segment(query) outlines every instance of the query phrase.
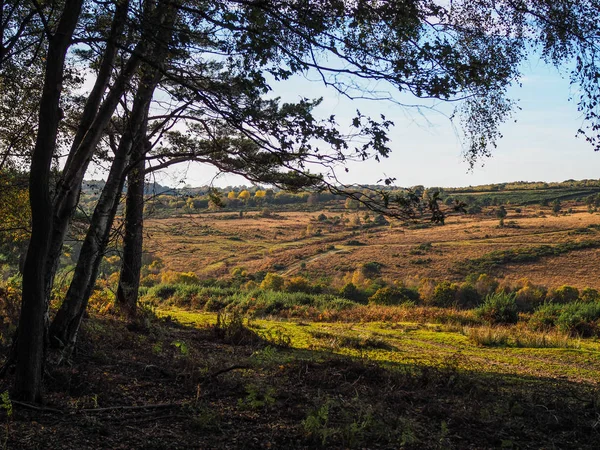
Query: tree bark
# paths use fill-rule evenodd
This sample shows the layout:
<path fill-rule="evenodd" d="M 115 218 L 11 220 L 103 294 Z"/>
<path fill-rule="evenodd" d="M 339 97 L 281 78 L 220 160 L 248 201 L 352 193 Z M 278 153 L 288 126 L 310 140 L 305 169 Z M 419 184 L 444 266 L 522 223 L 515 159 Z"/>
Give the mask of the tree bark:
<path fill-rule="evenodd" d="M 65 61 L 68 49 L 81 12 L 83 0 L 67 0 L 55 33 L 49 40 L 45 76 L 38 120 L 39 126 L 31 164 L 29 192 L 32 216 L 32 231 L 23 272 L 23 288 L 21 312 L 17 336 L 17 355 L 16 374 L 13 394 L 15 398 L 35 402 L 40 401 L 48 307 L 46 292 L 46 265 L 50 239 L 53 229 L 52 223 L 48 218 L 52 216 L 52 205 L 50 195 L 50 168 L 55 149 L 60 118 L 59 111 L 59 103 L 62 91 Z"/>
<path fill-rule="evenodd" d="M 167 55 L 168 46 L 176 13 L 173 7 L 165 11 L 167 3 L 162 3 L 156 11 L 156 16 L 163 25 L 157 36 L 158 44 L 154 46 L 149 55 L 154 65 L 142 64 L 138 87 L 134 99 L 131 114 L 127 121 L 125 130 L 120 142 L 107 180 L 93 214 L 90 226 L 86 235 L 70 287 L 64 300 L 50 328 L 50 344 L 57 347 L 67 346 L 67 352 L 73 349 L 81 321 L 96 281 L 98 270 L 107 245 L 111 227 L 117 210 L 129 162 L 135 149 L 135 165 L 142 164 L 142 190 L 143 188 L 143 172 L 148 121 L 148 113 L 154 92 L 162 75 L 157 66 L 163 63 Z"/>
<path fill-rule="evenodd" d="M 136 322 L 138 294 L 142 261 L 143 239 L 143 216 L 145 173 L 145 149 L 142 142 L 138 142 L 132 154 L 132 160 L 137 161 L 127 178 L 128 184 L 126 199 L 126 210 L 124 228 L 122 265 L 117 292 L 116 301 L 117 308 L 125 315 L 129 322 Z"/>
<path fill-rule="evenodd" d="M 139 142 L 145 142 L 148 112 L 151 100 L 159 78 L 157 71 L 147 71 L 140 81 L 140 86 L 135 97 L 131 115 L 127 123 L 127 128 L 121 139 L 105 185 L 93 213 L 90 225 L 82 246 L 71 284 L 65 298 L 50 327 L 50 344 L 55 347 L 66 347 L 71 350 L 75 343 L 78 330 L 90 296 L 93 290 L 97 276 L 98 270 L 107 246 L 111 229 L 118 207 L 128 165 L 132 155 L 132 148 L 139 146 Z"/>

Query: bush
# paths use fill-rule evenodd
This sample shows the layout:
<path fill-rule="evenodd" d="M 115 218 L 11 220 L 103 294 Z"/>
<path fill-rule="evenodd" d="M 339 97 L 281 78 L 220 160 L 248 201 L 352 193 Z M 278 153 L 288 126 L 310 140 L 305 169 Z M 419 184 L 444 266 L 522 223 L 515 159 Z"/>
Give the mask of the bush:
<path fill-rule="evenodd" d="M 170 298 L 175 293 L 176 289 L 176 285 L 166 284 L 160 284 L 149 289 L 148 295 L 155 297 L 161 300 L 166 300 Z"/>
<path fill-rule="evenodd" d="M 488 295 L 485 299 L 483 305 L 476 310 L 476 316 L 490 324 L 513 324 L 518 322 L 518 310 L 514 294 L 509 294 L 502 292 Z"/>
<path fill-rule="evenodd" d="M 407 288 L 403 287 L 382 287 L 375 292 L 368 300 L 369 304 L 384 305 L 397 305 L 409 302 L 415 302 L 418 298 L 418 293 Z"/>
<path fill-rule="evenodd" d="M 554 303 L 563 304 L 575 302 L 579 297 L 579 293 L 578 289 L 568 285 L 564 285 L 560 287 L 552 290 L 547 294 L 547 300 Z"/>
<path fill-rule="evenodd" d="M 563 309 L 562 305 L 551 303 L 545 303 L 541 305 L 534 311 L 529 320 L 529 325 L 532 329 L 542 331 L 547 331 L 555 326 L 558 319 Z"/>
<path fill-rule="evenodd" d="M 481 304 L 482 298 L 477 291 L 474 286 L 468 283 L 462 283 L 456 292 L 455 301 L 455 305 L 460 308 L 468 309 L 476 307 Z"/>
<path fill-rule="evenodd" d="M 283 277 L 277 274 L 268 272 L 260 285 L 260 288 L 266 290 L 280 291 L 283 289 L 285 281 Z"/>
<path fill-rule="evenodd" d="M 574 336 L 586 337 L 598 335 L 600 330 L 600 303 L 588 303 L 576 302 L 565 306 L 562 312 L 555 323 L 561 332 L 562 331 Z"/>
<path fill-rule="evenodd" d="M 600 292 L 598 292 L 598 290 L 591 288 L 586 288 L 581 291 L 579 296 L 579 300 L 583 302 L 596 302 L 600 301 Z"/>
<path fill-rule="evenodd" d="M 308 280 L 304 277 L 300 276 L 296 276 L 289 279 L 285 281 L 285 291 L 290 292 L 300 292 L 309 293 L 313 292 L 313 287 Z"/>
<path fill-rule="evenodd" d="M 340 290 L 339 295 L 344 298 L 350 300 L 361 303 L 366 303 L 366 296 L 361 290 L 357 288 L 355 284 L 351 282 L 349 282 Z"/>
<path fill-rule="evenodd" d="M 543 287 L 533 285 L 527 280 L 522 287 L 516 291 L 515 297 L 519 310 L 528 312 L 533 310 L 545 301 L 546 291 Z"/>
<path fill-rule="evenodd" d="M 165 271 L 161 276 L 161 284 L 199 284 L 199 279 L 195 273 L 191 272 L 185 272 Z"/>
<path fill-rule="evenodd" d="M 379 274 L 381 271 L 382 266 L 383 268 L 383 264 L 373 261 L 374 262 L 369 262 L 364 264 L 363 263 L 362 270 L 365 275 L 372 275 Z"/>
<path fill-rule="evenodd" d="M 448 282 L 449 281 L 443 281 L 435 286 L 434 290 L 429 302 L 433 306 L 444 307 L 448 307 L 455 306 L 456 302 L 456 297 L 459 287 L 457 284 Z"/>
<path fill-rule="evenodd" d="M 499 282 L 488 274 L 482 273 L 484 274 L 480 274 L 474 284 L 474 287 L 481 297 L 484 297 L 493 294 L 499 286 Z"/>

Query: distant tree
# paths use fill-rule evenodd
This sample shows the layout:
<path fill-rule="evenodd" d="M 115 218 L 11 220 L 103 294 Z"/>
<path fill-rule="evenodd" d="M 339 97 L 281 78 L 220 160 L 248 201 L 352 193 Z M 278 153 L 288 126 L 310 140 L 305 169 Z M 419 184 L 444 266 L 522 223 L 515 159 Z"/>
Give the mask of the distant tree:
<path fill-rule="evenodd" d="M 508 214 L 506 208 L 503 206 L 499 206 L 501 207 L 497 208 L 495 213 L 496 217 L 500 219 L 504 219 L 507 215 Z"/>
<path fill-rule="evenodd" d="M 348 209 L 354 210 L 359 208 L 359 201 L 353 198 L 347 198 L 345 202 L 345 208 Z"/>
<path fill-rule="evenodd" d="M 556 215 L 561 211 L 562 207 L 561 203 L 559 199 L 557 199 L 552 202 L 552 212 Z"/>
<path fill-rule="evenodd" d="M 242 190 L 238 195 L 238 197 L 237 197 L 239 200 L 246 201 L 251 198 L 251 195 L 249 191 L 247 190 Z"/>

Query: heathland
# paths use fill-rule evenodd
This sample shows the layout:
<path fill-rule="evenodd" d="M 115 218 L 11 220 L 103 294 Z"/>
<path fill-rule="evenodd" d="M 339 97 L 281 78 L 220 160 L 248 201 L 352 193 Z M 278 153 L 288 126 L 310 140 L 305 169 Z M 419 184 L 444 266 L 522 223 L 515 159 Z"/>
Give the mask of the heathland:
<path fill-rule="evenodd" d="M 113 314 L 119 262 L 118 238 L 102 263 L 100 274 L 71 364 L 53 365 L 47 375 L 47 407 L 30 407 L 3 397 L 6 421 L 3 431 L 7 448 L 71 448 L 74 441 L 88 448 L 598 448 L 600 408 L 600 283 L 595 269 L 600 261 L 600 182 L 591 180 L 550 185 L 523 183 L 442 190 L 445 224 L 385 217 L 361 207 L 360 203 L 329 195 L 278 193 L 255 188 L 223 189 L 221 203 L 201 190 L 154 194 L 146 201 L 145 248 L 140 302 L 143 321 L 133 328 Z M 19 277 L 5 264 L 1 292 L 4 316 L 3 347 L 8 348 L 18 305 Z M 74 239 L 66 249 L 54 290 L 54 308 L 60 303 L 78 247 Z M 94 204 L 91 189 L 82 204 Z M 416 188 L 423 197 L 435 191 Z"/>

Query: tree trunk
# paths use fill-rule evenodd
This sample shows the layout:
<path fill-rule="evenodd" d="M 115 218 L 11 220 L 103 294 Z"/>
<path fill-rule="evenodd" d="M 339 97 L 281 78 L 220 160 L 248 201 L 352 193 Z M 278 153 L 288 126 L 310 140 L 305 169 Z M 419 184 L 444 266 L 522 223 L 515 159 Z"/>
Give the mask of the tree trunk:
<path fill-rule="evenodd" d="M 95 283 L 99 266 L 107 243 L 114 218 L 116 214 L 124 183 L 124 173 L 129 160 L 131 143 L 130 134 L 123 137 L 120 144 L 105 185 L 93 213 L 90 225 L 83 243 L 73 277 L 65 298 L 62 303 L 50 327 L 49 333 L 51 346 L 61 348 L 65 346 L 72 348 L 75 342 L 79 325 Z"/>
<path fill-rule="evenodd" d="M 52 205 L 50 195 L 50 171 L 52 159 L 56 148 L 56 141 L 60 119 L 59 104 L 63 85 L 64 65 L 68 49 L 81 12 L 83 0 L 67 0 L 55 34 L 49 39 L 44 85 L 40 104 L 38 133 L 31 163 L 29 192 L 32 217 L 32 232 L 23 273 L 23 288 L 21 312 L 17 336 L 17 360 L 13 397 L 28 401 L 39 401 L 41 397 L 41 389 L 47 320 L 48 303 L 46 293 L 46 265 L 53 222 L 47 219 L 52 216 Z"/>
<path fill-rule="evenodd" d="M 137 305 L 142 259 L 143 235 L 143 218 L 145 171 L 145 149 L 143 143 L 138 141 L 132 155 L 132 160 L 137 161 L 127 178 L 128 184 L 126 199 L 126 211 L 124 227 L 122 266 L 117 292 L 116 303 L 118 308 L 130 322 L 135 322 L 137 310 Z"/>
<path fill-rule="evenodd" d="M 144 144 L 146 135 L 148 112 L 153 94 L 160 77 L 159 71 L 144 67 L 138 90 L 134 98 L 132 112 L 126 124 L 126 129 L 117 148 L 108 178 L 94 211 L 89 228 L 83 243 L 70 287 L 62 304 L 50 327 L 50 345 L 57 347 L 66 347 L 69 351 L 73 348 L 81 321 L 96 281 L 98 270 L 107 246 L 111 229 L 117 210 L 129 162 L 132 156 L 132 149 Z"/>

